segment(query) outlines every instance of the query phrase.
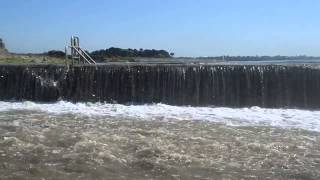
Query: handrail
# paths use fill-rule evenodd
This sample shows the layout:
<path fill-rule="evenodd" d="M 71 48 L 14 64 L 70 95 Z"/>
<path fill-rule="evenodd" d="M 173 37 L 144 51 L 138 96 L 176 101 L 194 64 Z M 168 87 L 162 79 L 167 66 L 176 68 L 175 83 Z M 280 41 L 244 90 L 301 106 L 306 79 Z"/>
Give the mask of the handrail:
<path fill-rule="evenodd" d="M 82 55 L 84 54 L 80 53 L 82 52 L 80 51 L 75 47 L 71 46 L 71 49 L 72 47 L 75 51 L 76 49 L 76 51 L 87 63 L 92 64 L 90 61 L 88 61 L 86 57 Z"/>
<path fill-rule="evenodd" d="M 93 60 L 94 59 L 89 56 L 91 55 L 88 55 L 85 51 L 80 48 L 79 47 L 80 51 L 81 51 L 86 55 L 88 59 L 90 59 L 93 64 L 95 64 L 97 63 Z"/>
<path fill-rule="evenodd" d="M 79 38 L 75 36 L 72 36 L 71 38 L 71 42 L 70 46 L 66 46 L 66 61 L 68 58 L 68 48 L 72 49 L 71 50 L 72 65 L 74 59 L 78 59 L 79 64 L 81 62 L 91 64 L 96 64 L 96 61 L 86 52 L 82 49 L 80 48 L 79 43 Z"/>

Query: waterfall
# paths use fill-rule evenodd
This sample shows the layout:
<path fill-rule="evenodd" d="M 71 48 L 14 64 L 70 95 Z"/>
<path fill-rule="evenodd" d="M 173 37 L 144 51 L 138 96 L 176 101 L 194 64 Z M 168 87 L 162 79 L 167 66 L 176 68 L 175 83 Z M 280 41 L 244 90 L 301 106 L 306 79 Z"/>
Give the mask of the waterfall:
<path fill-rule="evenodd" d="M 320 68 L 301 66 L 259 65 L 169 65 L 164 64 L 158 65 L 124 65 L 100 65 L 94 66 L 86 65 L 69 67 L 58 65 L 0 65 L 0 100 L 6 101 L 11 100 L 19 101 L 26 100 L 44 102 L 63 100 L 77 102 L 81 101 L 125 103 L 162 103 L 176 105 L 208 106 L 209 105 L 235 107 L 261 106 L 260 107 L 320 108 Z"/>

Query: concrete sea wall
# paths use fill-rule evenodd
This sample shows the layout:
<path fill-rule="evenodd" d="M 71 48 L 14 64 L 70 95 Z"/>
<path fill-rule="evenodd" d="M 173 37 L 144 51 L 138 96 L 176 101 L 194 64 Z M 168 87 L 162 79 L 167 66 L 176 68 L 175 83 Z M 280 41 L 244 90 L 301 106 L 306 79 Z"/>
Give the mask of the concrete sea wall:
<path fill-rule="evenodd" d="M 123 103 L 163 103 L 175 105 L 184 105 L 205 106 L 210 105 L 234 107 L 243 107 L 256 106 L 265 107 L 320 108 L 320 68 L 301 66 L 257 65 L 221 65 L 145 64 L 107 64 L 94 66 L 86 65 L 69 67 L 58 65 L 0 65 L 0 101 L 18 101 L 25 100 L 47 102 L 62 100 L 77 102 L 81 101 Z"/>

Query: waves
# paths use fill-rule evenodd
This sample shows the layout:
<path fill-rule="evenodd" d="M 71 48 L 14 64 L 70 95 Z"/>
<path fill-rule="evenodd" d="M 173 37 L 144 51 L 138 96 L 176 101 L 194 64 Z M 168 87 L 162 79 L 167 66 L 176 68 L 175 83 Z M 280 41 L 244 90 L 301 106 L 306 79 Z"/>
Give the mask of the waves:
<path fill-rule="evenodd" d="M 0 113 L 12 111 L 33 111 L 50 114 L 50 115 L 61 116 L 68 114 L 72 114 L 78 116 L 86 116 L 92 118 L 99 118 L 110 117 L 119 119 L 126 118 L 137 120 L 150 121 L 206 121 L 225 124 L 229 126 L 267 126 L 285 128 L 296 128 L 320 132 L 320 111 L 316 111 L 293 109 L 269 109 L 256 107 L 246 108 L 205 107 L 197 107 L 175 106 L 160 104 L 138 105 L 128 105 L 99 103 L 74 103 L 62 101 L 55 103 L 49 104 L 36 103 L 27 101 L 25 102 L 0 102 Z"/>

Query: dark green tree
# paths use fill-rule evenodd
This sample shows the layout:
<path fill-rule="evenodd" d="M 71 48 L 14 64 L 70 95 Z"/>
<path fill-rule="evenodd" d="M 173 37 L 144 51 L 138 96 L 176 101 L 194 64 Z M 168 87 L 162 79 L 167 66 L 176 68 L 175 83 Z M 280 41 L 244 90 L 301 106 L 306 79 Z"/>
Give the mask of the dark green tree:
<path fill-rule="evenodd" d="M 49 51 L 46 53 L 45 54 L 50 57 L 59 58 L 64 58 L 65 56 L 65 52 L 56 50 L 53 50 Z"/>
<path fill-rule="evenodd" d="M 105 50 L 92 51 L 91 55 L 94 59 L 98 61 L 102 61 L 106 59 L 106 58 L 123 57 L 140 57 L 159 58 L 170 58 L 171 56 L 168 52 L 164 50 L 146 49 L 145 50 L 141 48 L 139 50 L 135 49 L 124 49 L 113 47 L 110 48 Z"/>

